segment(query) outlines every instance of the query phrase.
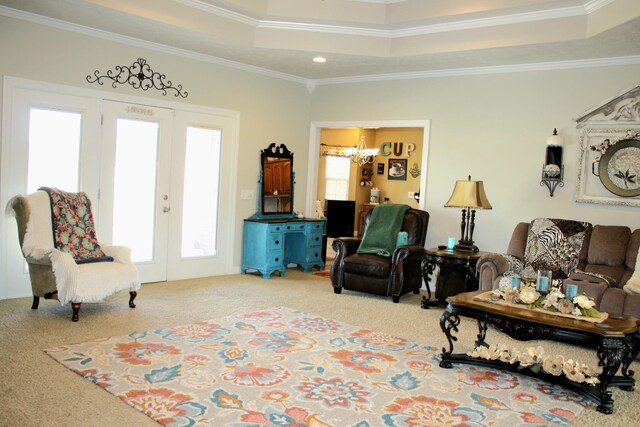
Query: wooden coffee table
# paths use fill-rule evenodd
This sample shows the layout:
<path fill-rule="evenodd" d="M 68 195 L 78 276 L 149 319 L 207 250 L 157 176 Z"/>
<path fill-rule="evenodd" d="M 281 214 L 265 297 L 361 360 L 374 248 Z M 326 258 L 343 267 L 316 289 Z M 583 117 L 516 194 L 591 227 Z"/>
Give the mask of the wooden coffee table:
<path fill-rule="evenodd" d="M 449 343 L 449 348 L 443 347 L 440 366 L 444 368 L 451 368 L 454 363 L 470 364 L 500 369 L 531 376 L 565 387 L 595 401 L 599 412 L 610 414 L 613 410 L 612 392 L 607 389 L 611 386 L 616 386 L 627 391 L 633 391 L 635 386 L 634 372 L 628 369 L 640 350 L 640 335 L 638 329 L 638 319 L 631 316 L 616 317 L 611 316 L 601 323 L 593 323 L 583 320 L 566 318 L 531 310 L 527 308 L 509 307 L 473 298 L 488 291 L 477 291 L 458 294 L 448 299 L 449 303 L 441 317 L 440 325 Z M 504 362 L 471 357 L 464 353 L 453 354 L 453 343 L 458 340 L 453 334 L 459 331 L 460 316 L 477 319 L 479 332 L 474 346 L 489 346 L 485 341 L 488 325 L 493 325 L 511 337 L 520 341 L 543 339 L 579 345 L 596 350 L 602 372 L 598 376 L 600 384 L 592 385 L 570 381 L 564 375 L 556 376 L 546 373 L 541 370 L 537 372 Z"/>

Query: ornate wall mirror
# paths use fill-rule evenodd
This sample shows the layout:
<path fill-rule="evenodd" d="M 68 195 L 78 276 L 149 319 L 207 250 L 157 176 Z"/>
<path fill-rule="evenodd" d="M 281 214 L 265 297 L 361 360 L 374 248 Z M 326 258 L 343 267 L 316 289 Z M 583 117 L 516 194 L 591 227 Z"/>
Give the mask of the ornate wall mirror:
<path fill-rule="evenodd" d="M 261 151 L 261 168 L 258 204 L 258 211 L 254 217 L 267 217 L 271 218 L 278 217 L 283 218 L 296 217 L 293 211 L 294 191 L 293 153 L 289 151 L 284 144 L 277 145 L 273 142 L 265 149 Z"/>

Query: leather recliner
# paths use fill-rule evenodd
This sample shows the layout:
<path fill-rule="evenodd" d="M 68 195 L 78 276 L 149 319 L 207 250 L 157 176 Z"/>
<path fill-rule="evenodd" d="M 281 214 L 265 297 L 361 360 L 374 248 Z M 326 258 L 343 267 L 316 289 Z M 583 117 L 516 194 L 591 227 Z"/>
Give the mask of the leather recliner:
<path fill-rule="evenodd" d="M 400 296 L 412 291 L 418 295 L 423 279 L 421 265 L 425 255 L 424 247 L 429 219 L 428 212 L 415 209 L 408 209 L 405 214 L 401 230 L 407 232 L 408 242 L 407 246 L 398 246 L 390 257 L 373 254 L 356 253 L 361 240 L 356 238 L 345 238 L 335 239 L 332 245 L 336 255 L 331 267 L 330 275 L 334 293 L 340 294 L 343 288 L 349 290 L 364 292 L 384 296 L 392 296 L 393 302 L 398 304 Z M 364 229 L 366 233 L 372 211 L 369 211 L 366 217 Z"/>

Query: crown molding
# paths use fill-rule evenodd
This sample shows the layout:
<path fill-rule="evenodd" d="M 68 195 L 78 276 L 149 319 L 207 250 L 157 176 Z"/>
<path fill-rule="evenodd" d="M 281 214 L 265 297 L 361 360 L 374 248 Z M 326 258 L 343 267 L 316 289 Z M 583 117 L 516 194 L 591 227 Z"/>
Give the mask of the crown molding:
<path fill-rule="evenodd" d="M 545 71 L 584 68 L 629 65 L 633 65 L 640 64 L 640 56 L 603 58 L 580 60 L 533 63 L 498 66 L 476 67 L 424 71 L 401 73 L 395 73 L 322 79 L 318 79 L 314 80 L 315 86 L 352 83 L 359 83 L 381 81 L 435 78 L 448 77 L 493 74 L 522 72 L 539 71 Z"/>
<path fill-rule="evenodd" d="M 215 64 L 289 81 L 307 85 L 308 79 L 259 67 L 246 64 L 188 50 L 157 43 L 93 28 L 57 19 L 18 10 L 0 5 L 0 14 L 9 17 L 68 31 L 74 32 L 132 46 L 148 49 L 209 63 Z"/>
<path fill-rule="evenodd" d="M 617 0 L 591 0 L 586 3 L 584 7 L 587 13 L 588 14 L 592 13 L 603 7 L 607 6 L 613 3 Z"/>
<path fill-rule="evenodd" d="M 385 4 L 389 4 L 398 3 L 406 1 L 407 0 L 351 0 L 349 1 L 362 2 L 370 3 Z"/>
<path fill-rule="evenodd" d="M 582 6 L 568 7 L 474 19 L 465 19 L 398 29 L 387 29 L 373 28 L 345 25 L 319 24 L 300 22 L 280 21 L 254 18 L 197 0 L 170 0 L 177 3 L 194 8 L 261 29 L 270 29 L 294 31 L 302 31 L 385 38 L 389 39 L 448 32 L 515 24 L 580 16 L 585 16 L 615 1 L 616 0 L 592 0 Z M 378 3 L 390 3 L 383 0 Z"/>
<path fill-rule="evenodd" d="M 568 61 L 549 62 L 496 66 L 451 69 L 355 76 L 321 79 L 309 79 L 221 58 L 118 34 L 31 13 L 18 10 L 0 5 L 0 14 L 9 17 L 103 39 L 132 46 L 148 49 L 195 60 L 219 65 L 305 85 L 309 92 L 322 85 L 416 79 L 421 78 L 434 78 L 505 73 L 533 71 L 540 71 L 640 64 L 640 56 L 618 57 Z M 600 3 L 605 3 L 611 0 L 596 0 Z"/>
<path fill-rule="evenodd" d="M 583 7 L 568 7 L 566 8 L 532 12 L 485 18 L 463 20 L 406 28 L 389 30 L 372 28 L 321 24 L 274 21 L 260 20 L 257 27 L 263 29 L 271 29 L 293 31 L 301 31 L 338 34 L 343 35 L 364 36 L 393 39 L 430 34 L 442 33 L 524 23 L 580 16 L 585 16 L 587 13 Z"/>
<path fill-rule="evenodd" d="M 171 1 L 209 13 L 254 27 L 258 26 L 260 22 L 259 20 L 246 15 L 206 3 L 200 0 L 171 0 Z"/>

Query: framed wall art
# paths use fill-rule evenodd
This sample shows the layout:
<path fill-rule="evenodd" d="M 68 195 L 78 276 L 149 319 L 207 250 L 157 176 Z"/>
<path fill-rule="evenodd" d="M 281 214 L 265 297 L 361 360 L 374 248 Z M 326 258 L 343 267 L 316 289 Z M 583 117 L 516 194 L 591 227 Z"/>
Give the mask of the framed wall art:
<path fill-rule="evenodd" d="M 401 180 L 406 181 L 407 177 L 407 159 L 388 159 L 388 180 Z"/>
<path fill-rule="evenodd" d="M 583 203 L 596 203 L 640 207 L 640 85 L 637 85 L 610 98 L 599 105 L 588 110 L 576 118 L 577 126 L 581 130 L 576 195 L 576 201 Z"/>
<path fill-rule="evenodd" d="M 603 129 L 585 128 L 581 136 L 581 141 L 576 201 L 584 203 L 597 203 L 640 207 L 640 128 L 624 130 L 620 129 Z"/>

